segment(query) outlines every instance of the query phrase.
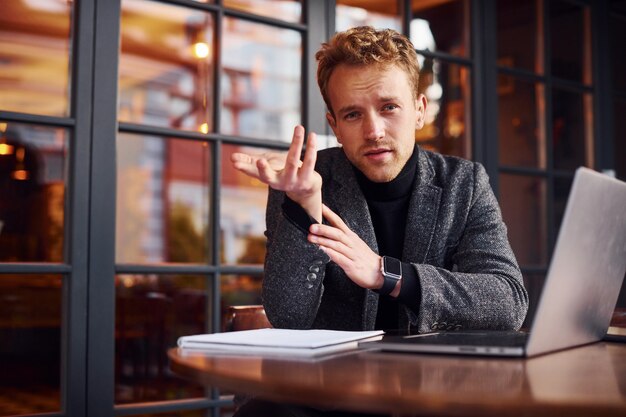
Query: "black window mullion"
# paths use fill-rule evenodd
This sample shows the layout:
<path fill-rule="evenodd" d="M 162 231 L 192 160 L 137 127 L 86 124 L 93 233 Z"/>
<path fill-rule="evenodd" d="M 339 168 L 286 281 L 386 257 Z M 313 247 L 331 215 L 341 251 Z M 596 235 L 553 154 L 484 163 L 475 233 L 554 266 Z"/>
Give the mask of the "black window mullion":
<path fill-rule="evenodd" d="M 115 304 L 115 288 L 114 284 L 115 256 L 116 175 L 110 175 L 116 171 L 117 99 L 121 1 L 100 1 L 95 2 L 94 40 L 92 48 L 95 53 L 93 63 L 93 75 L 94 79 L 91 136 L 91 187 L 89 217 L 90 223 L 88 254 L 89 258 L 88 311 L 88 351 L 86 364 L 87 372 L 87 414 L 91 417 L 112 417 L 114 408 Z"/>
<path fill-rule="evenodd" d="M 554 154 L 552 137 L 553 133 L 553 114 L 552 110 L 553 104 L 553 96 L 552 92 L 553 86 L 552 77 L 551 54 L 552 56 L 550 25 L 550 2 L 545 0 L 541 2 L 543 22 L 544 44 L 543 53 L 545 81 L 544 93 L 545 111 L 545 118 L 546 170 L 547 177 L 546 188 L 546 213 L 548 217 L 546 220 L 547 255 L 547 259 L 550 259 L 555 241 L 556 231 L 554 230 L 553 201 L 554 183 L 553 172 L 554 166 L 553 162 Z"/>

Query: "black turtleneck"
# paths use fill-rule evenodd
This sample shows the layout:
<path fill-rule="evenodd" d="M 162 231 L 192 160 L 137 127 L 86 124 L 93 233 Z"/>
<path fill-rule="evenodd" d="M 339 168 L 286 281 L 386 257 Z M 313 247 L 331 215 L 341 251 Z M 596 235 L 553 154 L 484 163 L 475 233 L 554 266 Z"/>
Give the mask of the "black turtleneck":
<path fill-rule="evenodd" d="M 370 180 L 354 166 L 353 167 L 358 184 L 366 200 L 377 240 L 379 255 L 386 255 L 402 260 L 407 215 L 414 182 L 417 176 L 417 170 L 418 152 L 416 147 L 412 155 L 396 178 L 386 183 L 377 183 Z M 402 261 L 402 272 L 403 276 L 399 298 L 380 296 L 375 329 L 392 330 L 398 329 L 398 322 L 400 303 L 405 305 L 417 313 L 420 299 L 420 288 L 416 270 L 408 263 Z M 299 205 L 286 196 L 282 212 L 298 226 L 308 233 L 308 228 L 316 221 Z"/>

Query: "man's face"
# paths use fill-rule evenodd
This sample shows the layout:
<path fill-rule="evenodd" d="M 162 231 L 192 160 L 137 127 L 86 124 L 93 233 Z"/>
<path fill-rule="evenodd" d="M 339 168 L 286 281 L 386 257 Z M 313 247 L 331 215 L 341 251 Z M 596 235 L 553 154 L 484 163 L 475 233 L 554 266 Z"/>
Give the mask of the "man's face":
<path fill-rule="evenodd" d="M 415 143 L 415 130 L 422 128 L 426 101 L 423 95 L 415 99 L 406 73 L 396 65 L 388 66 L 373 65 L 367 66 L 351 66 L 342 64 L 333 71 L 328 83 L 329 98 L 335 116 L 327 114 L 328 121 L 347 157 L 366 177 L 375 182 L 387 182 L 393 180 L 400 172 L 412 154 Z"/>

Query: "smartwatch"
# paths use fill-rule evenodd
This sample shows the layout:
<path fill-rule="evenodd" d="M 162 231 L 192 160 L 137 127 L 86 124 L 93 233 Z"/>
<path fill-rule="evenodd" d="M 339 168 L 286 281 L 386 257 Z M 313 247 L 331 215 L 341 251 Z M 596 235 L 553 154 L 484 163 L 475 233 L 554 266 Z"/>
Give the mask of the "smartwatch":
<path fill-rule="evenodd" d="M 402 270 L 401 261 L 395 258 L 387 256 L 383 256 L 381 262 L 381 270 L 384 280 L 383 286 L 375 291 L 384 296 L 388 295 L 392 292 L 395 287 L 397 283 L 402 277 Z"/>

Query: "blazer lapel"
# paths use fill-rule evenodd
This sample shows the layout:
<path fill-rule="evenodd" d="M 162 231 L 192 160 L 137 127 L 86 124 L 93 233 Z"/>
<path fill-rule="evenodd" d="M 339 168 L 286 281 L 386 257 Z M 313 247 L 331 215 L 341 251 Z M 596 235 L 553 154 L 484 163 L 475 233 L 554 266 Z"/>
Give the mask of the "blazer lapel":
<path fill-rule="evenodd" d="M 407 218 L 403 254 L 403 259 L 406 262 L 417 263 L 424 263 L 427 257 L 434 233 L 441 199 L 441 188 L 432 184 L 432 180 L 434 175 L 434 171 L 425 153 L 418 146 L 417 150 L 419 153 L 417 178 L 415 187 L 411 196 Z"/>

